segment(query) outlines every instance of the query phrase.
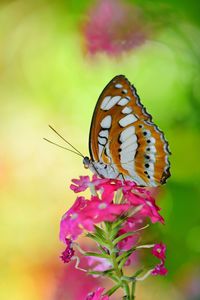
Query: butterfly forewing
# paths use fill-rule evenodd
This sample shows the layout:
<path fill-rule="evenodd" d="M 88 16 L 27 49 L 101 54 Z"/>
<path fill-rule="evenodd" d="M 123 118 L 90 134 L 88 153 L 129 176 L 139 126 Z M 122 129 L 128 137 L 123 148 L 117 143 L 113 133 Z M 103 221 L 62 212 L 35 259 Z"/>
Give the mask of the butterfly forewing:
<path fill-rule="evenodd" d="M 156 186 L 162 184 L 170 176 L 168 156 L 169 156 L 168 144 L 165 139 L 163 134 L 153 122 L 151 116 L 142 105 L 135 89 L 122 74 L 113 78 L 105 88 L 100 96 L 95 108 L 92 120 L 90 132 L 89 145 L 90 153 L 93 164 L 97 172 L 100 176 L 105 177 L 115 178 L 120 175 L 125 179 L 134 180 L 138 185 L 149 186 Z"/>

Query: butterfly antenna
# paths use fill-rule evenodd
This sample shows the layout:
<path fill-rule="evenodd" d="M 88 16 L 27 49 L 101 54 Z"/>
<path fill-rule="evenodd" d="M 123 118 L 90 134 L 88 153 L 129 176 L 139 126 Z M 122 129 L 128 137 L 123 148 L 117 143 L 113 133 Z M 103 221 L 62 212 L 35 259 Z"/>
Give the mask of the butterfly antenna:
<path fill-rule="evenodd" d="M 84 158 L 84 155 L 77 149 L 69 142 L 62 136 L 50 125 L 49 126 L 51 130 L 52 130 L 63 140 L 70 146 L 78 153 L 80 153 L 78 154 Z"/>
<path fill-rule="evenodd" d="M 78 153 L 72 150 L 62 146 L 49 140 L 45 138 L 43 138 L 44 140 L 54 145 L 56 145 L 56 146 L 69 151 L 78 155 L 82 157 L 83 156 Z"/>

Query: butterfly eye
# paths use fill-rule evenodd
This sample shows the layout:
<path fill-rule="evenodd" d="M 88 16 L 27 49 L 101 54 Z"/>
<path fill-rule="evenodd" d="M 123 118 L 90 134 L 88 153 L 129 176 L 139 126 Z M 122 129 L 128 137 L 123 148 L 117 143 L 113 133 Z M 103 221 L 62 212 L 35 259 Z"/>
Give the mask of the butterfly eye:
<path fill-rule="evenodd" d="M 84 167 L 84 168 L 88 169 L 90 164 L 90 160 L 89 157 L 84 157 L 83 161 Z"/>

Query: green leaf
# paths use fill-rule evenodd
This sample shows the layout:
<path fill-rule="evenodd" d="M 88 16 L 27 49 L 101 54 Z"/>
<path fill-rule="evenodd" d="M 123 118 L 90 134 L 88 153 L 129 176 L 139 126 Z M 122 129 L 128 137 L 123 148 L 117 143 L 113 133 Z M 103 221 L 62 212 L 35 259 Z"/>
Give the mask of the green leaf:
<path fill-rule="evenodd" d="M 121 279 L 127 281 L 131 282 L 135 282 L 136 281 L 136 277 L 141 274 L 144 270 L 143 269 L 139 269 L 139 270 L 135 272 L 133 276 L 122 276 Z"/>
<path fill-rule="evenodd" d="M 135 277 L 131 276 L 133 277 L 125 276 L 123 276 L 121 279 L 125 281 L 129 281 L 130 282 L 135 281 Z"/>
<path fill-rule="evenodd" d="M 86 252 L 85 251 L 84 256 L 92 256 L 97 257 L 110 259 L 110 255 L 106 254 L 104 254 L 93 252 Z"/>
<path fill-rule="evenodd" d="M 97 235 L 101 238 L 104 237 L 105 239 L 105 231 L 101 228 L 95 225 L 94 228 L 95 226 L 95 235 Z"/>
<path fill-rule="evenodd" d="M 109 238 L 110 236 L 110 240 L 113 240 L 116 236 L 118 233 L 120 229 L 120 226 L 113 228 L 110 233 Z"/>
<path fill-rule="evenodd" d="M 94 275 L 105 276 L 103 272 L 97 271 L 88 271 L 89 276 L 90 275 Z"/>
<path fill-rule="evenodd" d="M 105 295 L 111 296 L 115 291 L 121 287 L 121 284 L 117 284 L 114 286 L 105 293 Z"/>
<path fill-rule="evenodd" d="M 94 241 L 102 246 L 105 246 L 103 247 L 109 248 L 110 244 L 107 242 L 108 241 L 103 238 L 99 238 L 101 237 L 95 235 L 95 234 L 88 233 L 87 236 L 88 237 L 94 240 Z"/>
<path fill-rule="evenodd" d="M 133 232 L 128 232 L 121 235 L 114 240 L 113 243 L 115 245 L 121 241 L 122 240 L 126 238 L 135 234 L 136 234 L 136 231 L 131 231 Z"/>
<path fill-rule="evenodd" d="M 127 257 L 131 254 L 130 251 L 127 251 L 123 253 L 116 258 L 117 263 L 118 263 L 122 260 Z"/>
<path fill-rule="evenodd" d="M 127 217 L 128 216 L 124 216 L 120 218 L 120 219 L 113 223 L 112 227 L 114 230 L 114 228 L 119 226 L 119 227 L 123 224 Z"/>
<path fill-rule="evenodd" d="M 109 254 L 108 253 L 104 248 L 104 247 L 99 244 L 97 246 L 100 251 L 105 254 Z"/>
<path fill-rule="evenodd" d="M 122 268 L 126 261 L 129 257 L 136 249 L 137 248 L 133 247 L 131 249 L 123 253 L 119 256 L 116 258 L 117 263 L 119 263 L 119 268 Z"/>
<path fill-rule="evenodd" d="M 108 273 L 104 275 L 111 279 L 116 283 L 119 283 L 119 278 L 115 275 L 112 273 Z"/>
<path fill-rule="evenodd" d="M 119 283 L 119 278 L 115 275 L 112 273 L 116 270 L 112 269 L 110 269 L 108 270 L 100 272 L 102 271 L 92 271 L 94 270 L 88 271 L 89 276 L 90 275 L 98 275 L 102 277 L 107 277 L 114 281 L 115 283 Z"/>
<path fill-rule="evenodd" d="M 144 269 L 140 269 L 134 273 L 133 277 L 135 278 L 139 275 L 144 271 Z"/>
<path fill-rule="evenodd" d="M 118 266 L 120 270 L 122 269 L 127 260 L 128 260 L 129 256 L 125 257 L 120 261 L 120 262 Z"/>
<path fill-rule="evenodd" d="M 101 240 L 98 236 L 94 235 L 95 234 L 88 233 L 86 236 L 89 238 L 93 239 L 95 241 L 100 244 L 101 244 L 102 241 Z"/>
<path fill-rule="evenodd" d="M 108 221 L 104 222 L 106 227 L 107 231 L 110 232 L 112 227 L 112 223 L 110 222 L 106 222 Z"/>

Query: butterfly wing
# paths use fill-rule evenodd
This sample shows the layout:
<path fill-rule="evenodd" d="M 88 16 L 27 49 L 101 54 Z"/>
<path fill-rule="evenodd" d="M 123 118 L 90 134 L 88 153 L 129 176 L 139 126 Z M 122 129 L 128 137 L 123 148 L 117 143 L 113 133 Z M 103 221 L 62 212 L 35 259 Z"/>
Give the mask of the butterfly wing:
<path fill-rule="evenodd" d="M 102 92 L 97 102 L 92 119 L 90 131 L 89 144 L 90 155 L 94 165 L 99 163 L 105 166 L 112 166 L 113 172 L 109 177 L 113 178 L 117 176 L 113 174 L 122 174 L 123 178 L 135 181 L 138 185 L 149 186 L 156 186 L 164 183 L 170 175 L 169 169 L 170 165 L 168 159 L 170 153 L 164 135 L 152 121 L 152 118 L 141 103 L 134 86 L 122 75 L 118 75 L 112 79 Z M 104 174 L 99 174 L 104 176 Z"/>

